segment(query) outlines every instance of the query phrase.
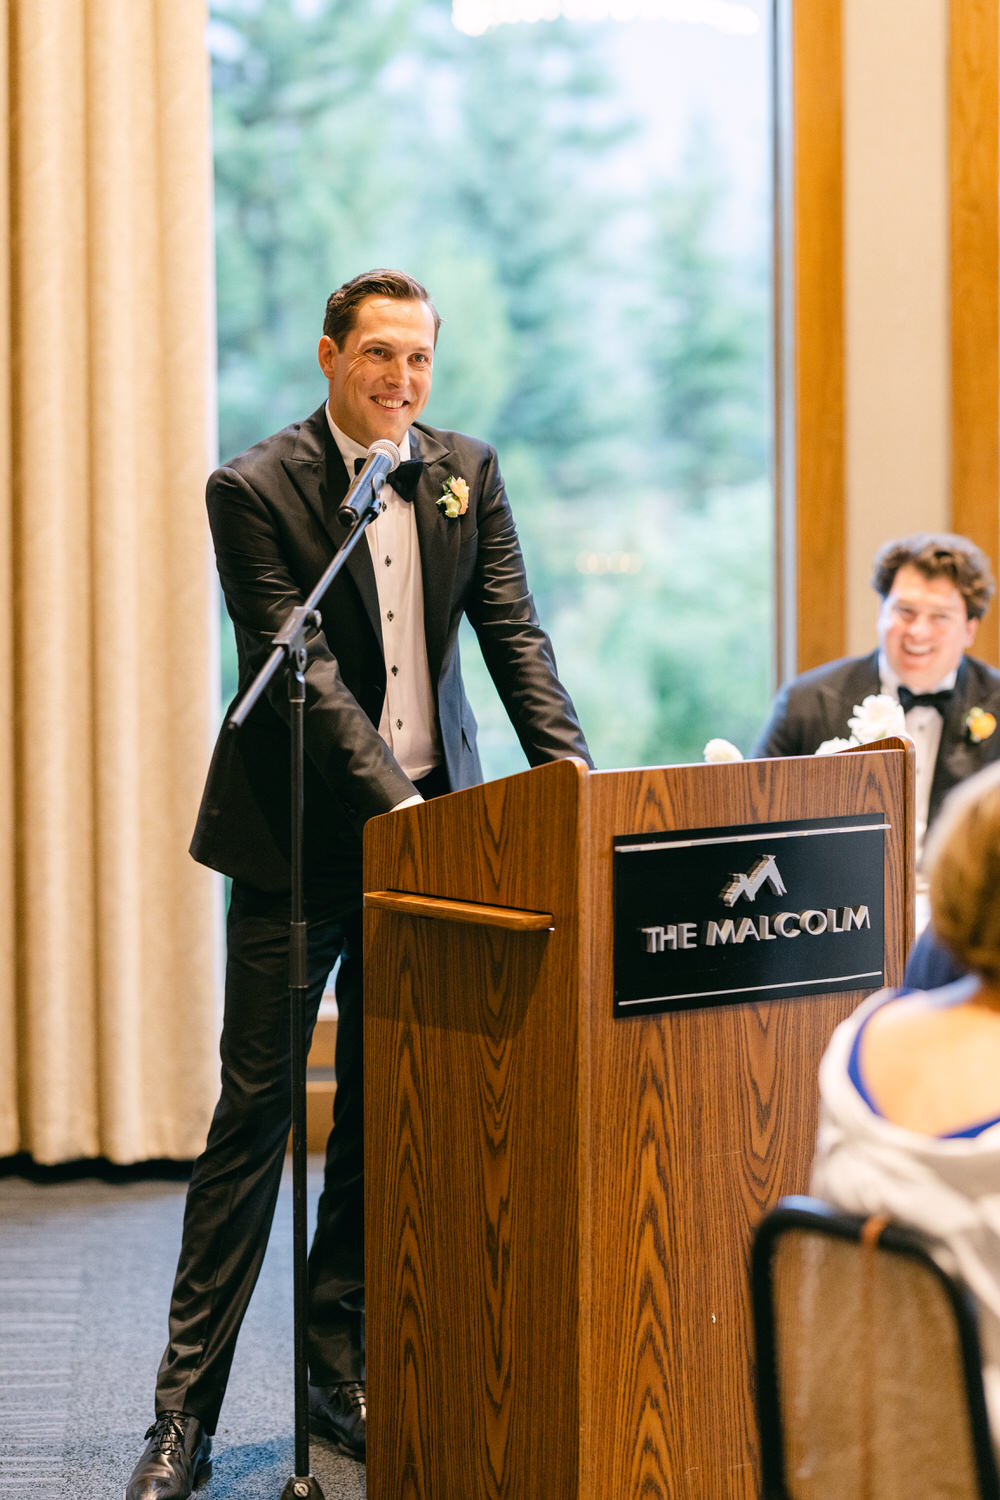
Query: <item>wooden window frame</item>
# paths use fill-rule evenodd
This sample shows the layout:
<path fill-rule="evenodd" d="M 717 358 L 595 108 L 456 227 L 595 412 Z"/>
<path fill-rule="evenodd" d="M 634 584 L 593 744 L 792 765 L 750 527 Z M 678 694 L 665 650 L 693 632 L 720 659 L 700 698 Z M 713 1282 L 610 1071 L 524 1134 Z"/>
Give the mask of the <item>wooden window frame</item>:
<path fill-rule="evenodd" d="M 998 232 L 998 115 L 1000 111 L 1000 60 L 997 0 L 950 0 L 949 111 L 951 402 L 950 516 L 952 529 L 972 538 L 1000 568 L 1000 344 Z M 975 655 L 997 664 L 1000 602 L 996 601 L 976 634 Z"/>
<path fill-rule="evenodd" d="M 777 256 L 778 360 L 778 566 L 779 674 L 783 678 L 846 652 L 846 493 L 845 476 L 843 54 L 842 0 L 777 1 L 776 34 L 791 72 L 787 116 L 777 111 L 779 151 L 783 125 L 791 137 L 791 166 L 786 180 L 788 203 L 787 257 Z M 1000 41 L 996 0 L 951 0 L 949 12 L 948 104 L 950 365 L 950 476 L 947 525 L 975 540 L 1000 568 L 1000 254 L 998 248 Z M 997 664 L 1000 617 L 999 600 L 979 628 L 975 654 Z M 790 334 L 787 354 L 782 358 L 782 308 Z M 794 432 L 793 442 L 782 443 L 782 422 Z"/>

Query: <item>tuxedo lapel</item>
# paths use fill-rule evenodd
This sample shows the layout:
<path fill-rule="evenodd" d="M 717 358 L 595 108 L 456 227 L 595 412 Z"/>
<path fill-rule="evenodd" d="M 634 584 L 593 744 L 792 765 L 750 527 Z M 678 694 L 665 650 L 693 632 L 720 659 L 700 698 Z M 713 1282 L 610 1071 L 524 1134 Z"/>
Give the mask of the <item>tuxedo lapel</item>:
<path fill-rule="evenodd" d="M 349 478 L 346 467 L 330 431 L 324 405 L 302 424 L 294 452 L 282 465 L 303 500 L 326 531 L 335 551 L 339 549 L 348 534 L 337 518 L 337 511 L 349 487 Z M 377 639 L 381 645 L 381 622 L 374 571 L 366 538 L 362 535 L 347 558 L 343 568 L 355 584 Z"/>
<path fill-rule="evenodd" d="M 448 631 L 458 553 L 463 529 L 458 519 L 449 520 L 435 503 L 449 476 L 447 465 L 450 451 L 426 430 L 410 428 L 410 457 L 422 460 L 424 466 L 414 500 L 423 585 L 425 635 L 431 680 L 436 683 L 439 678 Z"/>
<path fill-rule="evenodd" d="M 341 539 L 331 529 L 331 520 L 335 524 L 335 509 L 328 510 L 328 475 L 327 454 L 329 429 L 326 422 L 325 408 L 321 407 L 300 425 L 291 457 L 281 459 L 283 468 L 302 499 L 316 518 L 338 544 Z"/>

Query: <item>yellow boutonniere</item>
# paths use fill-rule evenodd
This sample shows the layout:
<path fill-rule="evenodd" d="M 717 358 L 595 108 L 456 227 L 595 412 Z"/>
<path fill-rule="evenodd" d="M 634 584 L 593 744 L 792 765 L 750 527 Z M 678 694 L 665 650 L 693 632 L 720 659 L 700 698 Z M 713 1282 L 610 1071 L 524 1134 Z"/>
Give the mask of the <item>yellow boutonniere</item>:
<path fill-rule="evenodd" d="M 436 503 L 446 517 L 453 520 L 465 514 L 468 508 L 469 494 L 469 488 L 467 482 L 463 479 L 452 476 L 445 483 L 442 495 L 438 497 Z"/>
<path fill-rule="evenodd" d="M 997 726 L 997 721 L 994 715 L 977 706 L 971 709 L 964 721 L 967 734 L 970 741 L 974 744 L 979 744 L 992 736 Z"/>

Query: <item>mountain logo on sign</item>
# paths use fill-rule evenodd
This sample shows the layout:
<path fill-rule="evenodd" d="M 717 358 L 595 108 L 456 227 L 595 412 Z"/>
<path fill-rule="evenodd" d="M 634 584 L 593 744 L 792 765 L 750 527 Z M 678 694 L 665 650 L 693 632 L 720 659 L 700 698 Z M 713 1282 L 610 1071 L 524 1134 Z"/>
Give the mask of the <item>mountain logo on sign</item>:
<path fill-rule="evenodd" d="M 769 885 L 773 893 L 780 896 L 786 893 L 786 887 L 778 870 L 775 855 L 769 854 L 758 858 L 746 874 L 734 873 L 727 882 L 720 893 L 720 900 L 728 907 L 733 907 L 738 899 L 742 897 L 753 903 L 763 886 Z"/>

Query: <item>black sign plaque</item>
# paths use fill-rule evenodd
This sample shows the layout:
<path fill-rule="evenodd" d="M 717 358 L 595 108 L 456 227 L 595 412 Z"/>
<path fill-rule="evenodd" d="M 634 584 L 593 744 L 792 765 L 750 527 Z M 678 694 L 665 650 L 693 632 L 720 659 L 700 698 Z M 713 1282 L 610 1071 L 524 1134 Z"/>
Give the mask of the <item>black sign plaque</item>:
<path fill-rule="evenodd" d="M 878 987 L 884 976 L 884 872 L 886 819 L 882 813 L 618 836 L 614 840 L 614 1015 L 623 1018 L 674 1010 Z"/>

